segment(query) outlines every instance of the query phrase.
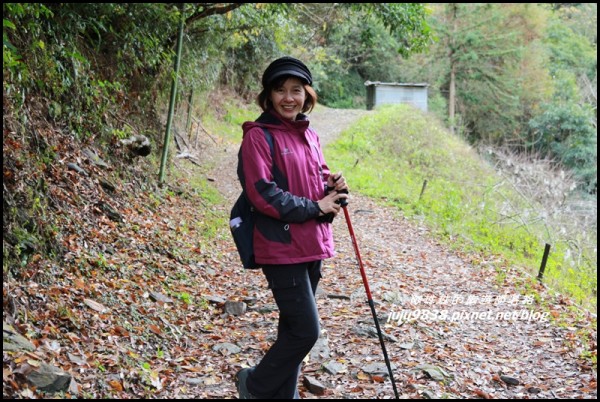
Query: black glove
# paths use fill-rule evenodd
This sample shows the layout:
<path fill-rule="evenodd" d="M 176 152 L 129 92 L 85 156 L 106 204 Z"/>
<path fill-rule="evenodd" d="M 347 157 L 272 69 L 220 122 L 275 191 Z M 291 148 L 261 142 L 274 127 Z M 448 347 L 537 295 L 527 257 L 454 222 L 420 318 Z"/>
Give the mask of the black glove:
<path fill-rule="evenodd" d="M 334 214 L 331 212 L 324 215 L 317 217 L 317 221 L 323 223 L 332 223 L 334 218 Z"/>

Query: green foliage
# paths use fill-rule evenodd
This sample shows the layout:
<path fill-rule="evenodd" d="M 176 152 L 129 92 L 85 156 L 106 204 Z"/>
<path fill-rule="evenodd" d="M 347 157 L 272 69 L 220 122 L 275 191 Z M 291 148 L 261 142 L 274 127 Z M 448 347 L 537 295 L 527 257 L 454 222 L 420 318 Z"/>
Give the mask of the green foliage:
<path fill-rule="evenodd" d="M 597 136 L 595 107 L 585 102 L 578 84 L 578 77 L 596 77 L 597 53 L 586 38 L 576 34 L 571 28 L 554 18 L 549 25 L 546 40 L 551 62 L 549 68 L 555 79 L 552 97 L 540 106 L 539 113 L 528 121 L 531 140 L 528 146 L 544 155 L 550 155 L 572 170 L 579 181 L 581 190 L 594 194 L 597 188 Z"/>
<path fill-rule="evenodd" d="M 4 3 L 3 8 L 3 75 L 5 82 L 5 90 L 7 95 L 15 96 L 15 102 L 23 102 L 21 86 L 31 81 L 30 74 L 36 71 L 25 60 L 27 53 L 33 51 L 43 51 L 46 43 L 40 39 L 44 30 L 38 23 L 38 19 L 51 18 L 53 14 L 48 8 L 41 4 L 17 3 Z M 28 37 L 37 38 L 34 40 L 24 40 Z"/>
<path fill-rule="evenodd" d="M 483 4 L 461 4 L 453 17 L 448 19 L 447 35 L 446 40 L 451 49 L 451 61 L 456 71 L 457 93 L 457 106 L 470 132 L 470 140 L 474 142 L 482 140 L 489 143 L 502 143 L 506 133 L 517 132 L 526 107 L 519 102 L 523 97 L 520 82 L 530 77 L 524 77 L 521 66 L 533 64 L 526 50 L 542 33 L 533 18 L 540 10 L 534 6 L 524 7 L 517 5 Z M 537 70 L 539 80 L 543 71 Z M 454 29 L 451 24 L 457 24 L 458 28 Z M 531 94 L 523 99 L 532 99 Z"/>
<path fill-rule="evenodd" d="M 548 25 L 547 33 L 544 42 L 550 54 L 550 62 L 548 67 L 552 74 L 562 71 L 568 71 L 577 76 L 585 73 L 589 78 L 596 75 L 597 56 L 595 47 L 590 43 L 588 39 L 575 33 L 571 28 L 556 18 L 553 18 Z"/>
<path fill-rule="evenodd" d="M 555 12 L 555 13 L 562 23 L 569 27 L 576 34 L 584 38 L 590 43 L 597 43 L 597 3 L 562 3 L 565 5 Z"/>
<path fill-rule="evenodd" d="M 295 24 L 290 5 L 277 3 L 240 3 L 226 17 L 204 18 L 187 27 L 188 37 L 185 44 L 182 69 L 187 84 L 203 91 L 209 91 L 220 85 L 231 88 L 244 98 L 250 99 L 261 90 L 260 75 L 269 62 L 274 58 L 286 54 L 293 54 L 304 59 L 302 53 L 306 53 L 306 49 L 299 45 L 309 37 L 305 24 Z"/>
<path fill-rule="evenodd" d="M 339 140 L 326 148 L 325 153 L 329 164 L 344 172 L 354 190 L 400 208 L 406 216 L 417 218 L 426 222 L 453 247 L 471 252 L 504 257 L 507 264 L 523 267 L 533 275 L 537 274 L 544 243 L 548 241 L 547 229 L 541 220 L 525 220 L 523 212 L 531 207 L 514 189 L 498 178 L 493 169 L 482 161 L 473 149 L 456 137 L 451 135 L 418 111 L 407 105 L 383 107 L 378 112 L 362 119 L 348 131 L 344 132 Z M 547 280 L 575 297 L 581 302 L 592 303 L 595 299 L 592 295 L 597 285 L 594 251 L 585 251 L 586 258 L 577 262 L 567 257 L 570 247 L 567 240 L 555 239 L 548 263 Z M 427 183 L 425 192 L 421 195 L 425 179 Z"/>
<path fill-rule="evenodd" d="M 189 293 L 185 292 L 181 292 L 176 295 L 178 299 L 182 300 L 185 304 L 190 305 L 192 302 L 192 297 Z"/>
<path fill-rule="evenodd" d="M 387 70 L 380 67 L 384 57 L 391 62 L 397 53 L 410 54 L 425 48 L 432 34 L 425 20 L 426 10 L 423 5 L 414 3 L 364 4 L 304 3 L 292 6 L 273 4 L 263 7 L 242 6 L 235 13 L 235 24 L 243 26 L 232 37 L 237 41 L 225 44 L 231 53 L 230 65 L 226 66 L 224 81 L 232 86 L 243 96 L 260 90 L 259 78 L 264 68 L 274 57 L 289 54 L 304 60 L 309 64 L 315 78 L 315 88 L 324 104 L 342 107 L 364 107 L 364 81 L 373 75 L 372 71 L 382 72 Z"/>
<path fill-rule="evenodd" d="M 208 100 L 201 102 L 197 105 L 197 114 L 203 117 L 203 126 L 210 135 L 217 135 L 228 140 L 233 140 L 237 142 L 241 139 L 241 125 L 247 121 L 254 121 L 261 112 L 260 108 L 253 102 L 249 104 L 242 104 L 239 98 L 225 92 L 207 92 L 200 95 L 200 98 Z"/>
<path fill-rule="evenodd" d="M 319 102 L 333 108 L 357 108 L 364 109 L 366 106 L 366 102 L 364 80 L 357 71 L 345 71 L 337 66 L 326 73 L 328 78 L 320 83 Z"/>
<path fill-rule="evenodd" d="M 428 12 L 425 5 L 421 3 L 350 3 L 349 7 L 362 13 L 375 16 L 393 36 L 396 40 L 398 53 L 405 56 L 425 50 L 429 42 L 432 38 L 432 32 L 425 18 Z M 365 36 L 365 39 L 369 40 L 369 36 Z M 357 19 L 352 19 L 354 23 Z"/>
<path fill-rule="evenodd" d="M 573 171 L 580 184 L 580 188 L 589 193 L 595 193 L 597 186 L 597 132 L 593 124 L 594 112 L 588 107 L 569 102 L 565 103 L 560 100 L 543 106 L 543 113 L 532 119 L 529 123 L 536 140 L 531 146 L 544 154 L 551 154 Z"/>
<path fill-rule="evenodd" d="M 540 7 L 518 4 L 473 4 L 455 3 L 440 5 L 432 5 L 433 11 L 429 23 L 439 40 L 431 45 L 428 52 L 401 59 L 397 63 L 403 82 L 426 82 L 430 85 L 429 96 L 434 100 L 438 97 L 448 98 L 451 76 L 453 70 L 456 90 L 455 109 L 455 119 L 448 124 L 460 127 L 473 143 L 482 140 L 494 143 L 501 143 L 518 130 L 532 109 L 540 100 L 548 75 L 542 67 L 543 53 L 537 50 L 536 40 L 541 36 L 543 24 L 543 13 Z M 436 109 L 440 103 L 434 103 L 434 110 L 443 120 L 448 118 L 448 110 Z"/>
<path fill-rule="evenodd" d="M 169 53 L 165 52 L 157 28 L 163 25 L 155 19 L 160 17 L 162 21 L 168 21 L 170 13 L 164 11 L 164 5 L 146 6 L 138 4 L 121 5 L 109 4 L 78 4 L 53 3 L 45 5 L 4 5 L 4 56 L 10 61 L 5 66 L 5 75 L 8 79 L 6 91 L 10 101 L 19 102 L 20 94 L 39 93 L 48 101 L 48 115 L 55 123 L 64 127 L 76 138 L 85 139 L 111 131 L 110 127 L 116 123 L 112 118 L 118 108 L 128 107 L 126 95 L 130 88 L 130 80 L 138 69 L 155 67 L 163 62 Z"/>
<path fill-rule="evenodd" d="M 356 15 L 350 18 L 346 15 L 340 15 L 336 24 L 331 24 L 324 29 L 322 34 L 328 45 L 327 59 L 323 62 L 322 75 L 318 77 L 318 92 L 322 103 L 330 107 L 347 108 L 364 108 L 366 103 L 364 82 L 368 80 L 387 82 L 398 80 L 402 73 L 397 62 L 398 54 L 408 55 L 417 51 L 425 49 L 426 45 L 431 38 L 431 33 L 425 21 L 426 10 L 423 5 L 414 3 L 371 3 L 361 4 L 355 3 L 346 6 Z"/>
<path fill-rule="evenodd" d="M 269 49 L 273 49 L 273 39 L 269 34 L 272 30 L 273 22 L 267 22 L 274 17 L 269 17 L 270 13 L 265 16 L 257 6 L 246 5 L 232 11 L 229 18 L 217 18 L 203 19 L 194 23 L 192 27 L 186 27 L 190 31 L 184 44 L 182 60 L 182 75 L 185 79 L 187 85 L 202 91 L 210 90 L 220 84 L 233 88 L 245 95 L 256 87 L 257 81 L 254 75 L 258 69 L 257 65 L 262 65 L 264 59 L 269 57 Z"/>
<path fill-rule="evenodd" d="M 596 74 L 595 25 L 595 13 L 586 14 L 587 5 L 564 7 L 552 15 L 543 5 L 525 4 L 460 4 L 454 5 L 434 5 L 430 25 L 440 38 L 439 42 L 432 44 L 429 51 L 398 62 L 404 82 L 429 82 L 429 101 L 432 111 L 442 119 L 447 120 L 447 112 L 441 99 L 447 99 L 451 66 L 455 67 L 457 96 L 455 118 L 446 122 L 457 128 L 457 132 L 474 144 L 487 143 L 510 146 L 514 149 L 552 157 L 558 162 L 572 169 L 582 182 L 582 188 L 594 193 L 596 171 L 595 128 L 595 97 L 593 89 Z"/>

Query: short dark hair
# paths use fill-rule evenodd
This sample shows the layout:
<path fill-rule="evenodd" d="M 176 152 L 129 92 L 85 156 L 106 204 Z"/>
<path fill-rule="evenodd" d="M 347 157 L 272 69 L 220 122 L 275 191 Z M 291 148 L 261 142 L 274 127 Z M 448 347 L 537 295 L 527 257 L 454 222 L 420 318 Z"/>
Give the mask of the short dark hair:
<path fill-rule="evenodd" d="M 265 88 L 261 91 L 257 97 L 257 104 L 264 111 L 274 108 L 270 98 L 270 94 L 273 89 L 281 88 L 288 78 L 298 78 L 291 75 L 285 75 L 287 76 L 282 76 L 274 80 Z M 307 95 L 302 109 L 302 113 L 306 113 L 311 112 L 317 103 L 318 96 L 313 88 L 310 85 L 302 83 Z"/>

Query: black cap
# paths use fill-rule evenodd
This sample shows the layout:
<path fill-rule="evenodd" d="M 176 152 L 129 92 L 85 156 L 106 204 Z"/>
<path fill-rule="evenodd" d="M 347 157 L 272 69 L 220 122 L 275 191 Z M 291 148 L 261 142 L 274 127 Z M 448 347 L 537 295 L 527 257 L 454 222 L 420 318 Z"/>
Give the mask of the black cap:
<path fill-rule="evenodd" d="M 312 85 L 312 76 L 310 71 L 306 65 L 299 60 L 291 57 L 285 56 L 287 57 L 282 57 L 272 62 L 267 68 L 263 74 L 262 81 L 263 87 L 266 88 L 271 84 L 274 79 L 285 75 L 289 75 L 297 77 L 304 81 L 307 85 Z"/>

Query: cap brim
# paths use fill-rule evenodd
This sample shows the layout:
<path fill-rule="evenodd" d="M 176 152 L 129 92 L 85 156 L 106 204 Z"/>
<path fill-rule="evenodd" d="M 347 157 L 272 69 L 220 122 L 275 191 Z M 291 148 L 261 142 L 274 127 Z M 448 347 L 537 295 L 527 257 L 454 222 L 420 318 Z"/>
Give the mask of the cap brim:
<path fill-rule="evenodd" d="M 269 77 L 269 81 L 266 83 L 269 84 L 272 82 L 276 79 L 283 76 L 290 75 L 299 78 L 306 84 L 310 84 L 310 82 L 305 75 L 302 74 L 296 70 L 282 70 L 275 73 L 274 73 Z"/>

